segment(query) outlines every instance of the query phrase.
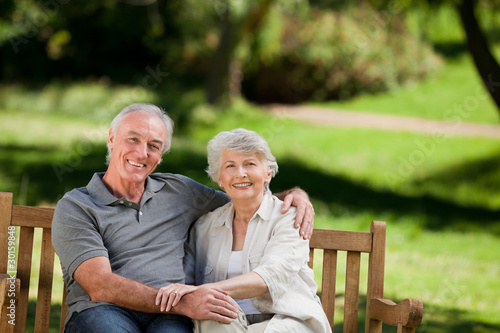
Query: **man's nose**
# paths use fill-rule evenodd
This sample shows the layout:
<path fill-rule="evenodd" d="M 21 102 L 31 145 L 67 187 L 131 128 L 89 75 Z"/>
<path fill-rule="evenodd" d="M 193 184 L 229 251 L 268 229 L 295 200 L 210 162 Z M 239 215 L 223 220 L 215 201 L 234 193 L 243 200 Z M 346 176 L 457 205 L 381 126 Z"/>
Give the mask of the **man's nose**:
<path fill-rule="evenodd" d="M 146 143 L 142 143 L 137 146 L 137 151 L 140 157 L 146 158 L 148 155 L 148 148 Z"/>

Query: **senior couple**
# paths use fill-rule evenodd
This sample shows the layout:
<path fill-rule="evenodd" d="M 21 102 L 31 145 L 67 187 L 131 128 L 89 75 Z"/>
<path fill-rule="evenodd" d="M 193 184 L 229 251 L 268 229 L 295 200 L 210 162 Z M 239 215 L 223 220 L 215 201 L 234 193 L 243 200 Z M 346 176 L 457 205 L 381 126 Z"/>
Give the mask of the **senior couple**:
<path fill-rule="evenodd" d="M 218 134 L 208 144 L 208 173 L 224 192 L 216 191 L 182 175 L 153 172 L 171 145 L 173 122 L 159 107 L 149 104 L 132 104 L 121 111 L 111 123 L 108 141 L 108 167 L 105 173 L 96 173 L 87 186 L 67 192 L 56 206 L 52 227 L 53 245 L 59 257 L 68 294 L 67 298 L 68 312 L 64 332 L 194 332 L 253 332 L 332 332 L 317 295 L 312 271 L 308 267 L 308 239 L 312 233 L 314 212 L 305 192 L 295 189 L 272 196 L 268 186 L 278 167 L 267 143 L 255 132 L 239 129 Z"/>

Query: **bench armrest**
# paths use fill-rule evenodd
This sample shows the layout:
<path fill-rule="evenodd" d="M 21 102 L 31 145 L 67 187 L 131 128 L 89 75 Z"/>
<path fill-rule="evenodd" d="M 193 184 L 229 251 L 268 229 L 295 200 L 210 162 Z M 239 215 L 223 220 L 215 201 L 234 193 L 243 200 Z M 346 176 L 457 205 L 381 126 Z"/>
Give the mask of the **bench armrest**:
<path fill-rule="evenodd" d="M 379 320 L 388 325 L 409 328 L 415 328 L 419 327 L 422 321 L 423 313 L 423 304 L 420 300 L 410 299 L 406 299 L 396 304 L 392 301 L 387 299 L 372 298 L 370 301 L 370 315 L 371 319 Z"/>

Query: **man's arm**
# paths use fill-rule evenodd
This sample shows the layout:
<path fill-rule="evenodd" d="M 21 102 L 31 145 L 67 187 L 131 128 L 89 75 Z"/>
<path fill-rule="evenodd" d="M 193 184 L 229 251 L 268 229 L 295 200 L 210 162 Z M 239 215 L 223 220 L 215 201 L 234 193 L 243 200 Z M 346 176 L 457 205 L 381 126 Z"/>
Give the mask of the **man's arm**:
<path fill-rule="evenodd" d="M 295 221 L 295 227 L 298 228 L 300 227 L 300 235 L 305 239 L 310 239 L 313 231 L 314 225 L 314 217 L 315 215 L 314 208 L 306 192 L 301 189 L 297 187 L 274 195 L 284 202 L 281 213 L 285 213 L 291 206 L 295 206 L 297 209 L 297 213 Z"/>
<path fill-rule="evenodd" d="M 111 303 L 126 308 L 133 310 L 151 313 L 160 312 L 158 308 L 152 300 L 157 293 L 156 289 L 141 283 L 121 276 L 113 273 L 108 259 L 105 257 L 94 257 L 83 262 L 74 272 L 74 278 L 78 283 L 90 297 L 92 301 L 102 301 Z"/>
<path fill-rule="evenodd" d="M 95 257 L 85 261 L 75 270 L 74 278 L 90 297 L 92 301 L 102 301 L 114 304 L 132 310 L 151 313 L 160 313 L 162 309 L 154 302 L 159 289 L 154 288 L 133 280 L 125 278 L 112 272 L 109 260 L 105 257 Z M 230 323 L 232 318 L 237 318 L 237 313 L 236 308 L 227 298 L 224 292 L 213 288 L 201 293 L 194 293 L 178 306 L 170 313 L 182 314 L 195 319 L 207 319 L 214 320 L 226 323 Z"/>

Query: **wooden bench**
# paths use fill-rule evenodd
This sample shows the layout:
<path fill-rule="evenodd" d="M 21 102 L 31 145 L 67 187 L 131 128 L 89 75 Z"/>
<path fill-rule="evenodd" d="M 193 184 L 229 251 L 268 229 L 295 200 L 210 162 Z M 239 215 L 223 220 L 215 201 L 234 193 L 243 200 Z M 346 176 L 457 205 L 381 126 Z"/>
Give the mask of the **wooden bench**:
<path fill-rule="evenodd" d="M 339 305 L 344 308 L 343 332 L 357 332 L 360 282 L 361 253 L 368 253 L 368 266 L 365 332 L 381 332 L 383 323 L 398 327 L 398 332 L 414 332 L 422 320 L 423 310 L 422 301 L 407 299 L 397 304 L 383 298 L 385 255 L 385 222 L 372 222 L 370 232 L 357 232 L 316 229 L 310 242 L 310 262 L 311 268 L 314 260 L 321 256 L 317 249 L 322 250 L 322 265 L 323 269 L 321 295 L 324 310 L 333 328 L 335 304 L 336 296 L 340 289 L 336 284 L 338 251 L 346 251 L 346 276 L 344 304 Z M 48 332 L 51 306 L 51 302 L 62 303 L 60 318 L 60 332 L 66 316 L 65 291 L 60 299 L 52 300 L 52 287 L 54 267 L 60 263 L 54 263 L 54 252 L 51 241 L 51 224 L 54 208 L 44 208 L 12 205 L 12 193 L 0 193 L 0 332 L 25 332 L 27 324 L 30 277 L 33 269 L 38 269 L 38 263 L 33 262 L 33 254 L 35 228 L 41 228 L 42 239 L 40 253 L 38 289 L 36 301 L 35 332 Z M 18 252 L 13 249 L 14 228 L 19 233 Z M 14 317 L 15 325 L 11 324 Z"/>

